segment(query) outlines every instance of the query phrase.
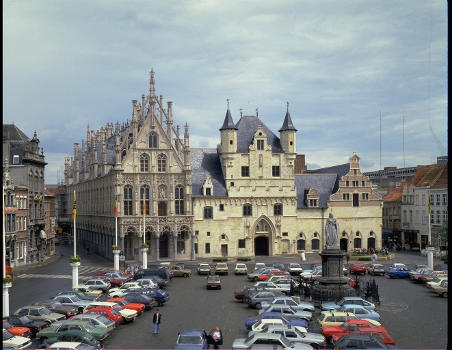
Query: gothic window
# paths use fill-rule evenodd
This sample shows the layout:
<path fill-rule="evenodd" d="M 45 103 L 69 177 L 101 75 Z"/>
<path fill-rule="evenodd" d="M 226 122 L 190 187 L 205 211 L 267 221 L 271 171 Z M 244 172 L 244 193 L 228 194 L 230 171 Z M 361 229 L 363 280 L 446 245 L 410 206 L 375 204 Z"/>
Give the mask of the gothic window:
<path fill-rule="evenodd" d="M 158 172 L 164 172 L 166 171 L 167 163 L 167 158 L 164 154 L 160 154 L 157 159 L 158 167 Z"/>
<path fill-rule="evenodd" d="M 143 172 L 148 172 L 149 170 L 149 156 L 146 154 L 141 154 L 140 157 L 140 171 Z"/>
<path fill-rule="evenodd" d="M 278 203 L 274 205 L 274 214 L 275 216 L 282 215 L 283 215 L 283 205 L 279 203 Z"/>
<path fill-rule="evenodd" d="M 361 238 L 355 238 L 354 241 L 354 248 L 357 249 L 361 248 Z"/>
<path fill-rule="evenodd" d="M 126 155 L 126 151 L 125 148 L 122 152 L 121 160 L 123 160 Z"/>
<path fill-rule="evenodd" d="M 250 204 L 245 204 L 243 207 L 243 216 L 252 216 L 252 205 Z"/>
<path fill-rule="evenodd" d="M 124 187 L 124 215 L 133 215 L 133 209 L 132 211 L 133 206 L 132 187 L 133 186 L 128 185 Z"/>
<path fill-rule="evenodd" d="M 146 209 L 145 214 L 148 215 L 149 215 L 150 211 L 149 206 L 150 208 L 150 191 L 149 186 L 145 185 L 142 185 L 140 189 L 140 213 L 143 214 L 144 204 Z"/>
<path fill-rule="evenodd" d="M 297 250 L 305 250 L 305 240 L 303 239 L 298 239 L 297 242 Z"/>
<path fill-rule="evenodd" d="M 179 185 L 177 185 L 175 191 L 175 211 L 176 215 L 183 215 L 184 213 L 184 190 L 183 186 Z"/>
<path fill-rule="evenodd" d="M 313 239 L 312 239 L 311 243 L 312 247 L 312 250 L 319 250 L 320 244 L 318 243 L 320 243 L 319 239 L 315 238 Z"/>
<path fill-rule="evenodd" d="M 152 148 L 158 148 L 158 136 L 155 132 L 151 132 L 149 136 L 149 147 Z"/>

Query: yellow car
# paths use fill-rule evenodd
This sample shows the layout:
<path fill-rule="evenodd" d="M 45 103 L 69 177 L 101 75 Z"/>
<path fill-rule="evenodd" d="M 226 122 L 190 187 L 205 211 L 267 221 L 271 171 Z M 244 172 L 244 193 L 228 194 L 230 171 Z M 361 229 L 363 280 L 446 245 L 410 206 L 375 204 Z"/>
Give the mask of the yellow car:
<path fill-rule="evenodd" d="M 436 285 L 432 286 L 432 291 L 436 293 L 440 296 L 448 298 L 448 281 L 449 280 L 445 279 L 438 285 Z"/>
<path fill-rule="evenodd" d="M 78 285 L 73 288 L 74 291 L 78 291 L 90 296 L 93 296 L 98 297 L 102 294 L 102 290 L 94 290 L 89 287 L 90 286 L 84 285 Z"/>
<path fill-rule="evenodd" d="M 349 319 L 357 319 L 357 317 L 354 313 L 346 312 L 322 312 L 318 320 L 319 324 L 321 327 L 326 326 L 336 326 L 340 325 L 345 322 Z M 376 326 L 380 326 L 381 324 L 377 321 L 369 319 L 365 319 Z"/>

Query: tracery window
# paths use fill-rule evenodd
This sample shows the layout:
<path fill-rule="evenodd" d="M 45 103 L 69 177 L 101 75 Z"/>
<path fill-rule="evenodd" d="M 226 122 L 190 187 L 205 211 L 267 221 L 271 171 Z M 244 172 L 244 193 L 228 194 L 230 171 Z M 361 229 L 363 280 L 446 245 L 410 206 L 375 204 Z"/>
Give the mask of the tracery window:
<path fill-rule="evenodd" d="M 143 154 L 140 155 L 140 171 L 143 172 L 148 172 L 149 170 L 149 157 L 148 155 L 143 153 Z"/>
<path fill-rule="evenodd" d="M 160 154 L 157 159 L 158 171 L 159 172 L 165 172 L 166 170 L 167 162 L 167 158 L 164 154 Z"/>
<path fill-rule="evenodd" d="M 175 211 L 176 215 L 183 215 L 184 213 L 184 189 L 182 185 L 177 185 L 175 189 Z"/>
<path fill-rule="evenodd" d="M 124 215 L 133 215 L 133 203 L 132 186 L 128 185 L 124 187 Z"/>

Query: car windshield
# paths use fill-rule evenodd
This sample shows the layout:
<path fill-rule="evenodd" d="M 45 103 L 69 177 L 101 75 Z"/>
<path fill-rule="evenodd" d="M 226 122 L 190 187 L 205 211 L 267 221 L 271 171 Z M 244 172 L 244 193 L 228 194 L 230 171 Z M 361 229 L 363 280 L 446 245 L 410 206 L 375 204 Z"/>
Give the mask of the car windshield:
<path fill-rule="evenodd" d="M 206 264 L 202 264 L 198 267 L 203 268 L 210 268 L 210 266 Z"/>
<path fill-rule="evenodd" d="M 39 314 L 42 315 L 47 315 L 51 314 L 51 311 L 45 308 L 43 308 L 39 310 Z"/>
<path fill-rule="evenodd" d="M 19 317 L 19 320 L 23 323 L 29 323 L 31 320 L 26 316 L 21 316 L 23 317 Z"/>
<path fill-rule="evenodd" d="M 90 321 L 85 323 L 84 326 L 85 327 L 87 331 L 91 331 L 95 329 L 95 327 L 91 320 Z"/>
<path fill-rule="evenodd" d="M 3 329 L 3 339 L 4 341 L 9 339 L 13 337 L 14 335 L 10 333 L 10 332 L 5 329 Z"/>
<path fill-rule="evenodd" d="M 237 266 L 235 267 L 240 268 L 244 268 L 247 266 L 244 264 L 237 264 Z"/>
<path fill-rule="evenodd" d="M 90 350 L 94 349 L 93 347 L 87 344 L 81 343 L 75 347 L 75 349 L 80 350 Z"/>
<path fill-rule="evenodd" d="M 101 314 L 98 318 L 97 316 L 97 320 L 102 323 L 105 324 L 106 324 L 110 323 L 109 319 L 106 317 L 102 315 Z"/>
<path fill-rule="evenodd" d="M 293 268 L 300 268 L 301 267 L 300 264 L 297 264 L 293 263 L 289 265 Z"/>
<path fill-rule="evenodd" d="M 202 344 L 202 337 L 198 336 L 180 335 L 178 340 L 177 343 L 178 344 Z"/>

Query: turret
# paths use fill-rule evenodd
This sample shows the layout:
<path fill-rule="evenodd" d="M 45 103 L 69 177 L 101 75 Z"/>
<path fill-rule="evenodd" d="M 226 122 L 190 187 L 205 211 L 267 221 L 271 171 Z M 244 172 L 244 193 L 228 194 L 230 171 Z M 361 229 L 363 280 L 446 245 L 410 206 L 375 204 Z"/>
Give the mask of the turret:
<path fill-rule="evenodd" d="M 237 150 L 237 128 L 234 123 L 230 112 L 229 105 L 229 98 L 227 101 L 227 110 L 223 125 L 220 129 L 221 135 L 221 153 L 235 153 Z"/>
<path fill-rule="evenodd" d="M 121 167 L 121 148 L 119 132 L 118 124 L 117 122 L 117 127 L 115 133 L 115 154 L 116 158 L 115 163 L 115 168 L 117 169 Z"/>
<path fill-rule="evenodd" d="M 80 178 L 79 156 L 79 145 L 78 143 L 74 143 L 74 183 L 78 183 Z"/>
<path fill-rule="evenodd" d="M 296 153 L 296 134 L 297 130 L 294 126 L 292 122 L 288 108 L 290 102 L 287 102 L 287 109 L 284 121 L 282 126 L 280 130 L 279 129 L 280 135 L 280 139 L 281 145 L 285 153 Z"/>

